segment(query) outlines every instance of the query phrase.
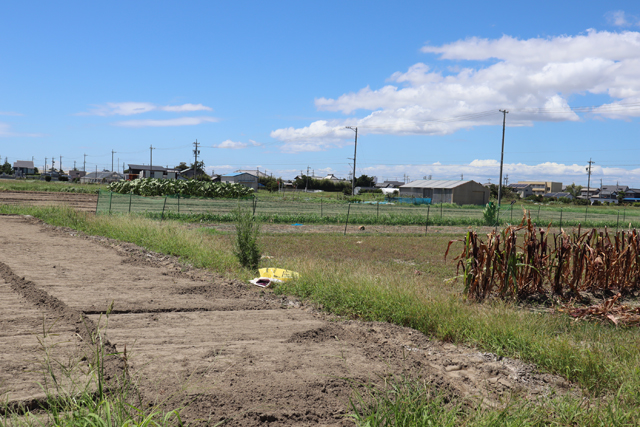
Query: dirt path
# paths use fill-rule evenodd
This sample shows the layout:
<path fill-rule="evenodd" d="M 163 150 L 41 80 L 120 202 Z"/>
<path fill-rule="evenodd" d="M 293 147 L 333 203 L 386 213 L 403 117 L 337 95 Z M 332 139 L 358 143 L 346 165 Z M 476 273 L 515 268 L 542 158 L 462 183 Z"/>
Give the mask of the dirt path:
<path fill-rule="evenodd" d="M 139 379 L 141 392 L 148 401 L 186 397 L 193 402 L 182 413 L 187 420 L 229 420 L 229 425 L 353 425 L 345 416 L 353 387 L 393 375 L 420 376 L 460 396 L 484 396 L 489 405 L 508 393 L 544 396 L 554 388 L 564 389 L 568 385 L 558 377 L 538 373 L 531 365 L 432 340 L 413 330 L 382 323 L 366 323 L 334 319 L 294 299 L 282 298 L 243 283 L 227 280 L 206 271 L 190 269 L 170 257 L 155 254 L 130 245 L 47 226 L 31 218 L 0 216 L 0 261 L 1 265 L 0 300 L 0 398 L 12 401 L 27 401 L 41 397 L 32 382 L 37 378 L 29 373 L 37 358 L 37 334 L 42 328 L 42 318 L 49 322 L 57 318 L 56 330 L 67 338 L 70 352 L 81 341 L 75 314 L 83 314 L 96 324 L 111 301 L 115 308 L 109 319 L 107 338 L 117 351 L 127 350 L 132 374 Z"/>
<path fill-rule="evenodd" d="M 96 204 L 98 198 L 97 194 L 75 193 L 51 192 L 10 191 L 0 191 L 0 204 L 22 204 L 40 206 L 65 205 L 78 210 L 94 212 L 96 208 Z"/>

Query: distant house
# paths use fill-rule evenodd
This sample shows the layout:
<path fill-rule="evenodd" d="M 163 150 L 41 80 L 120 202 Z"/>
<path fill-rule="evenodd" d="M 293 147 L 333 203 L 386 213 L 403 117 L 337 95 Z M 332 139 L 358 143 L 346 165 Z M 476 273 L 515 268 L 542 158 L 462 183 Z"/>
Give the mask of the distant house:
<path fill-rule="evenodd" d="M 583 187 L 580 192 L 580 194 L 579 198 L 582 199 L 587 199 L 587 198 L 591 199 L 595 197 L 599 194 L 600 190 L 599 188 L 591 188 L 589 189 L 585 187 Z"/>
<path fill-rule="evenodd" d="M 69 180 L 79 179 L 86 175 L 86 172 L 84 171 L 74 170 L 70 170 L 68 176 L 69 174 Z"/>
<path fill-rule="evenodd" d="M 613 185 L 605 185 L 600 187 L 598 194 L 594 197 L 591 197 L 591 201 L 598 201 L 602 203 L 607 202 L 614 203 L 618 203 L 618 194 L 622 192 L 626 198 L 626 194 L 629 190 L 629 186 Z"/>
<path fill-rule="evenodd" d="M 512 184 L 508 185 L 509 188 L 520 196 L 520 198 L 525 198 L 529 196 L 534 195 L 533 188 L 531 184 L 526 184 L 514 183 L 516 184 Z"/>
<path fill-rule="evenodd" d="M 259 186 L 258 180 L 257 176 L 247 173 L 235 173 L 231 174 L 225 175 L 220 176 L 220 181 L 228 183 L 237 183 L 242 184 L 248 187 L 252 188 L 257 191 Z"/>
<path fill-rule="evenodd" d="M 107 171 L 97 172 L 91 172 L 80 178 L 80 182 L 84 183 L 105 184 L 119 181 L 125 179 L 124 175 L 117 172 Z"/>
<path fill-rule="evenodd" d="M 517 185 L 518 184 L 526 184 L 531 185 L 531 189 L 534 195 L 542 195 L 553 192 L 562 192 L 562 182 L 540 181 L 518 181 Z"/>
<path fill-rule="evenodd" d="M 160 166 L 141 165 L 135 164 L 129 164 L 129 172 L 127 175 L 126 179 L 130 180 L 134 179 L 143 178 L 171 179 L 175 179 L 179 176 L 179 171 L 172 168 L 168 168 Z"/>
<path fill-rule="evenodd" d="M 233 173 L 243 173 L 251 175 L 255 177 L 264 178 L 271 176 L 266 173 L 257 169 L 253 169 L 255 170 L 238 170 Z M 231 175 L 226 175 L 229 176 Z"/>
<path fill-rule="evenodd" d="M 14 175 L 22 177 L 27 175 L 31 175 L 35 173 L 35 169 L 33 161 L 25 161 L 19 160 L 13 163 L 13 167 Z"/>
<path fill-rule="evenodd" d="M 448 180 L 417 180 L 400 186 L 398 194 L 402 197 L 431 198 L 432 203 L 454 203 L 462 205 L 467 204 L 473 204 L 480 205 L 485 204 L 489 201 L 490 193 L 489 189 L 474 181 Z"/>

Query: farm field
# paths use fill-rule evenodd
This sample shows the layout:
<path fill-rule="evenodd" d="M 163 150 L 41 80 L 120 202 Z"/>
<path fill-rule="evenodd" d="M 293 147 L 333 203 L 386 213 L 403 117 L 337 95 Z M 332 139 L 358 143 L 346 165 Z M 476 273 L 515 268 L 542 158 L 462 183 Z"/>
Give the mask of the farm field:
<path fill-rule="evenodd" d="M 145 251 L 135 246 L 101 238 L 84 237 L 71 230 L 47 226 L 38 221 L 17 216 L 0 216 L 2 243 L 0 262 L 4 284 L 0 304 L 2 340 L 0 346 L 0 395 L 10 402 L 26 402 L 43 397 L 36 384 L 38 355 L 36 335 L 44 324 L 53 325 L 65 347 L 56 349 L 67 359 L 76 355 L 84 339 L 76 332 L 81 314 L 97 324 L 101 314 L 113 302 L 106 337 L 119 352 L 126 348 L 131 371 L 139 380 L 140 391 L 146 400 L 157 401 L 186 386 L 171 402 L 194 401 L 184 410 L 183 419 L 229 420 L 229 425 L 256 425 L 267 419 L 282 425 L 352 425 L 346 417 L 353 384 L 374 383 L 387 376 L 409 373 L 442 385 L 462 396 L 482 396 L 494 402 L 513 391 L 526 396 L 545 396 L 552 388 L 567 389 L 568 383 L 560 377 L 539 373 L 531 366 L 518 361 L 435 341 L 414 330 L 384 323 L 335 321 L 298 300 L 277 296 L 203 270 L 184 268 L 175 258 Z M 36 290 L 60 302 L 44 305 Z"/>
<path fill-rule="evenodd" d="M 455 421 L 448 425 L 498 425 L 495 420 L 509 418 L 516 425 L 638 425 L 640 340 L 637 328 L 617 328 L 609 324 L 577 322 L 547 306 L 517 306 L 502 303 L 472 304 L 461 298 L 462 285 L 451 280 L 456 274 L 455 263 L 442 260 L 449 241 L 462 238 L 467 227 L 434 227 L 426 237 L 421 227 L 367 226 L 365 231 L 353 226 L 345 237 L 342 226 L 263 224 L 263 266 L 275 266 L 300 271 L 301 279 L 264 292 L 245 283 L 256 274 L 240 268 L 232 254 L 233 224 L 187 224 L 120 215 L 92 215 L 67 209 L 0 204 L 0 212 L 30 214 L 53 225 L 16 215 L 0 215 L 3 244 L 0 250 L 3 280 L 12 292 L 2 299 L 0 313 L 24 313 L 22 321 L 10 315 L 1 318 L 0 331 L 11 331 L 0 341 L 21 351 L 0 349 L 1 361 L 13 373 L 0 379 L 0 391 L 13 402 L 39 402 L 38 387 L 31 387 L 34 371 L 26 369 L 25 359 L 37 366 L 39 328 L 34 330 L 41 315 L 66 344 L 59 346 L 60 357 L 70 358 L 86 341 L 76 321 L 82 314 L 93 326 L 105 321 L 104 313 L 113 301 L 106 338 L 121 356 L 124 349 L 145 401 L 163 401 L 169 410 L 190 402 L 182 414 L 186 420 L 228 420 L 230 425 L 258 425 L 267 421 L 280 425 L 353 425 L 353 416 L 379 411 L 379 390 L 404 390 L 420 384 L 440 394 L 426 400 L 424 392 L 405 396 L 408 402 L 423 402 L 417 407 L 446 409 Z M 452 404 L 439 405 L 438 395 Z M 460 243 L 451 250 L 455 256 L 461 249 Z"/>
<path fill-rule="evenodd" d="M 14 205 L 18 204 L 36 206 L 66 206 L 83 211 L 94 212 L 98 198 L 97 194 L 79 193 L 54 192 L 50 191 L 14 191 L 8 190 L 6 191 L 0 191 L 0 204 Z"/>

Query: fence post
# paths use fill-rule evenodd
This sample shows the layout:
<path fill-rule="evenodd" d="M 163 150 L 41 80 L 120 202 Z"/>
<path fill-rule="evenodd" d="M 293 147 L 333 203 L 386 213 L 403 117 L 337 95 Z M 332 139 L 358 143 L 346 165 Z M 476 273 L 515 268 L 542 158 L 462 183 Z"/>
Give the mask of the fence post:
<path fill-rule="evenodd" d="M 377 205 L 377 220 L 379 220 L 379 203 L 380 203 L 378 200 Z"/>
<path fill-rule="evenodd" d="M 109 214 L 111 214 L 111 210 L 112 198 L 113 192 L 110 192 L 109 208 Z"/>
<path fill-rule="evenodd" d="M 98 208 L 100 197 L 102 191 L 100 189 L 98 192 L 98 198 L 96 204 L 95 214 L 97 215 L 98 212 Z"/>
<path fill-rule="evenodd" d="M 511 204 L 510 211 L 510 221 L 512 224 L 513 220 L 513 204 Z"/>
<path fill-rule="evenodd" d="M 440 211 L 441 215 L 441 219 L 443 216 L 443 202 L 441 202 L 441 213 Z"/>
<path fill-rule="evenodd" d="M 253 203 L 253 216 L 255 216 L 255 214 L 257 203 L 257 197 L 254 196 Z"/>
<path fill-rule="evenodd" d="M 427 218 L 425 228 L 425 235 L 427 235 L 428 229 L 429 219 L 430 205 L 428 205 Z"/>
<path fill-rule="evenodd" d="M 165 196 L 165 198 L 163 206 L 162 214 L 161 216 L 161 220 L 165 219 L 164 218 L 165 207 L 166 207 L 167 196 Z"/>
<path fill-rule="evenodd" d="M 342 235 L 346 235 L 347 227 L 349 218 L 350 208 L 351 203 L 349 203 L 348 206 L 348 211 L 346 220 L 344 234 Z"/>
<path fill-rule="evenodd" d="M 586 223 L 587 219 L 588 205 L 587 208 L 585 210 L 585 221 Z"/>
<path fill-rule="evenodd" d="M 623 209 L 623 223 L 625 222 L 626 214 L 626 205 Z"/>
<path fill-rule="evenodd" d="M 321 197 L 321 219 L 323 216 L 323 201 Z"/>
<path fill-rule="evenodd" d="M 616 232 L 616 233 L 618 232 L 619 222 L 619 211 L 618 209 L 617 216 Z"/>
<path fill-rule="evenodd" d="M 178 196 L 178 201 L 177 212 L 179 216 L 180 213 L 180 194 L 176 195 Z"/>
<path fill-rule="evenodd" d="M 539 205 L 538 213 L 537 218 L 537 222 L 539 222 L 540 214 L 540 210 L 541 206 Z"/>
<path fill-rule="evenodd" d="M 562 228 L 562 213 L 563 211 L 561 207 L 560 214 L 560 228 Z"/>
<path fill-rule="evenodd" d="M 132 197 L 132 193 L 130 193 L 129 208 L 129 214 L 131 211 L 131 207 Z"/>

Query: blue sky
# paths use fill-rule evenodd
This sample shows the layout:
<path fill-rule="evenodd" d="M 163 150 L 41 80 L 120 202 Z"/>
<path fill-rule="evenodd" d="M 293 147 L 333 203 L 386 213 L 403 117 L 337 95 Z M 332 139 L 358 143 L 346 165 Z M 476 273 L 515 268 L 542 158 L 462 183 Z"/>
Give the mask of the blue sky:
<path fill-rule="evenodd" d="M 640 21 L 640 4 L 631 1 L 506 3 L 466 2 L 207 2 L 3 2 L 0 7 L 0 156 L 10 161 L 35 159 L 37 167 L 61 156 L 64 170 L 75 163 L 81 170 L 86 153 L 86 170 L 111 169 L 112 149 L 115 163 L 149 163 L 149 147 L 153 144 L 153 164 L 168 166 L 193 161 L 192 144 L 197 138 L 207 170 L 221 173 L 257 168 L 289 179 L 308 167 L 318 175 L 332 173 L 346 178 L 350 172 L 354 133 L 344 126 L 359 126 L 357 175 L 364 173 L 383 179 L 417 179 L 429 175 L 436 179 L 498 180 L 503 109 L 508 109 L 505 148 L 505 172 L 510 180 L 555 180 L 586 185 L 586 161 L 594 159 L 592 181 L 640 186 Z"/>

